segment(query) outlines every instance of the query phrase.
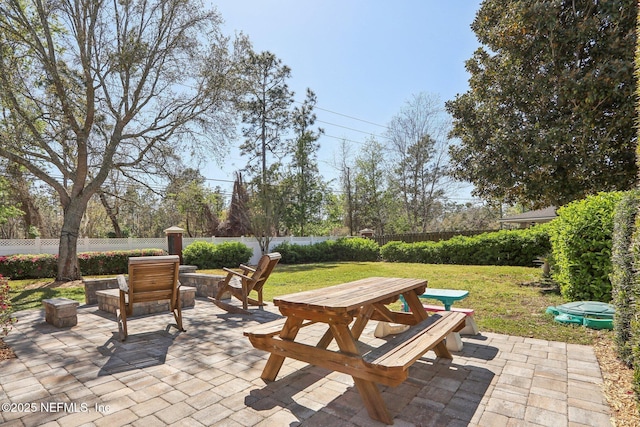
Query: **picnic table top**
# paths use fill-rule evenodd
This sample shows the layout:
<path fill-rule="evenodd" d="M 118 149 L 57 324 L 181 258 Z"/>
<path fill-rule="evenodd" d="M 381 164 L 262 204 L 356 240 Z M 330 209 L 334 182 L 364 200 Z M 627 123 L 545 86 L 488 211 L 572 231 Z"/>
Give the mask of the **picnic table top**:
<path fill-rule="evenodd" d="M 421 294 L 427 286 L 427 281 L 422 279 L 407 278 L 371 277 L 329 287 L 285 295 L 274 298 L 274 304 L 280 308 L 303 308 L 318 311 L 349 312 L 363 306 L 385 301 L 397 297 L 403 293 L 418 289 Z"/>

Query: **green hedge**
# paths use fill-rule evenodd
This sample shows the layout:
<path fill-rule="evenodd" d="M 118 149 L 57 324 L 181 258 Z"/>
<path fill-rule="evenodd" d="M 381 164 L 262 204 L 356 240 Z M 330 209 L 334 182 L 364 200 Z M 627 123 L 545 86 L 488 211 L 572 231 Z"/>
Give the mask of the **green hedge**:
<path fill-rule="evenodd" d="M 380 252 L 380 247 L 375 241 L 365 238 L 356 237 L 352 238 L 342 238 L 335 240 L 329 240 L 309 245 L 300 245 L 284 242 L 272 248 L 272 252 L 279 252 L 282 257 L 280 262 L 284 264 L 297 264 L 327 262 L 350 261 L 362 262 L 363 261 L 375 261 L 379 260 Z"/>
<path fill-rule="evenodd" d="M 201 269 L 219 269 L 223 267 L 228 267 L 233 268 L 248 262 L 253 254 L 252 250 L 244 244 L 239 242 L 224 242 L 220 244 L 215 244 L 203 241 L 196 241 L 186 247 L 183 251 L 183 259 L 186 264 L 195 265 Z"/>
<path fill-rule="evenodd" d="M 94 252 L 84 252 L 78 254 L 79 265 L 82 275 L 122 274 L 127 272 L 128 258 L 138 256 L 153 256 L 167 254 L 161 249 L 144 249 L 142 250 Z M 30 255 L 25 253 L 0 257 L 0 274 L 13 280 L 32 278 L 51 278 L 56 277 L 58 256 L 49 254 Z"/>
<path fill-rule="evenodd" d="M 572 202 L 558 210 L 558 217 L 551 224 L 549 229 L 554 265 L 553 279 L 559 284 L 563 296 L 570 301 L 591 300 L 609 302 L 612 296 L 612 289 L 610 275 L 612 271 L 611 254 L 613 227 L 613 216 L 615 207 L 622 197 L 622 192 L 611 192 L 590 196 L 585 199 Z"/>
<path fill-rule="evenodd" d="M 615 208 L 614 217 L 614 225 L 612 239 L 612 272 L 610 278 L 612 286 L 612 303 L 615 307 L 614 326 L 615 340 L 619 358 L 630 368 L 633 364 L 633 357 L 632 346 L 634 342 L 631 328 L 636 312 L 636 302 L 638 295 L 638 286 L 634 276 L 634 253 L 633 246 L 638 247 L 638 232 L 634 232 L 637 219 L 637 212 L 640 207 L 640 190 L 634 190 L 624 194 L 622 198 Z"/>
<path fill-rule="evenodd" d="M 633 282 L 629 297 L 632 301 L 632 306 L 629 307 L 631 317 L 629 327 L 630 329 L 628 346 L 631 352 L 630 360 L 632 361 L 634 372 L 634 390 L 636 394 L 636 399 L 640 400 L 640 301 L 640 266 L 640 215 L 636 215 L 633 234 L 632 234 L 630 251 L 633 255 Z"/>
<path fill-rule="evenodd" d="M 428 263 L 439 264 L 486 265 L 534 266 L 536 259 L 549 253 L 550 247 L 547 229 L 548 225 L 540 225 L 528 229 L 518 230 L 504 230 L 496 232 L 491 232 L 469 237 L 457 236 L 447 240 L 436 242 L 431 241 L 414 243 L 392 242 L 388 243 L 381 248 L 382 259 L 389 262 Z"/>

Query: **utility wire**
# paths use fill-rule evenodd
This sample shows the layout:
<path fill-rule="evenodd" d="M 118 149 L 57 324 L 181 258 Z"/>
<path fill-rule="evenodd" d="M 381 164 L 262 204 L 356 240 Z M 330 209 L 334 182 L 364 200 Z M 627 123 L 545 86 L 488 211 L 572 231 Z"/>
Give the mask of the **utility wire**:
<path fill-rule="evenodd" d="M 317 122 L 345 129 L 366 134 L 371 136 L 380 138 L 389 139 L 388 137 L 376 134 L 368 131 L 364 131 L 357 129 L 345 126 L 332 123 L 320 120 L 316 120 Z"/>
<path fill-rule="evenodd" d="M 354 120 L 369 124 L 380 127 L 385 129 L 389 129 L 388 128 L 387 126 L 372 122 L 367 120 L 361 119 L 345 114 L 337 112 L 327 109 L 320 107 L 319 108 L 317 105 L 313 107 L 315 109 L 327 112 L 333 114 L 348 118 Z M 303 102 L 298 101 L 294 101 L 294 102 L 299 104 L 303 104 Z"/>

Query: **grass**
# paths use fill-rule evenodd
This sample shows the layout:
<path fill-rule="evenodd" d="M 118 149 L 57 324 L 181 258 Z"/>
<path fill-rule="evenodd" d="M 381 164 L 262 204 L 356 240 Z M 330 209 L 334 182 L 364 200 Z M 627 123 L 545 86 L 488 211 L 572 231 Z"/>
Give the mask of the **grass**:
<path fill-rule="evenodd" d="M 373 262 L 357 263 L 331 263 L 296 265 L 278 265 L 266 285 L 264 291 L 266 300 L 270 301 L 277 296 L 324 287 L 372 276 L 426 278 L 432 288 L 464 289 L 469 291 L 469 296 L 455 306 L 474 308 L 476 321 L 481 331 L 581 344 L 591 344 L 601 335 L 611 336 L 611 331 L 597 331 L 577 326 L 564 325 L 554 322 L 552 316 L 544 313 L 547 307 L 561 304 L 565 302 L 558 292 L 539 286 L 541 269 L 518 267 L 472 266 L 416 264 Z M 84 288 L 52 288 L 24 289 L 39 280 L 30 280 L 10 281 L 10 294 L 14 310 L 35 309 L 41 308 L 42 298 L 64 297 L 84 302 Z M 222 270 L 200 270 L 199 272 L 223 275 Z M 399 302 L 393 307 L 399 310 Z"/>
<path fill-rule="evenodd" d="M 75 288 L 54 289 L 50 288 L 42 289 L 27 289 L 11 291 L 10 296 L 13 310 L 18 311 L 22 310 L 42 308 L 42 302 L 44 299 L 59 298 L 66 298 L 76 300 L 84 303 L 84 288 L 75 287 Z"/>
<path fill-rule="evenodd" d="M 28 289 L 29 285 L 45 282 L 43 281 L 51 282 L 53 279 L 25 279 L 23 280 L 17 280 L 9 281 L 10 290 L 9 294 L 13 310 L 16 311 L 32 309 L 38 309 L 42 308 L 42 300 L 53 298 L 66 298 L 76 300 L 82 303 L 85 301 L 84 287 L 69 287 L 65 288 L 45 287 Z"/>

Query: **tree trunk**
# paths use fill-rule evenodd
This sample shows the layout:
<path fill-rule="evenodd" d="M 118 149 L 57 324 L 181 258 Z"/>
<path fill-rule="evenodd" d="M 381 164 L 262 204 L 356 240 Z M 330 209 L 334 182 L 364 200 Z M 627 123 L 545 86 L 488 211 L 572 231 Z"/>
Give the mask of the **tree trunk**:
<path fill-rule="evenodd" d="M 64 216 L 59 245 L 58 271 L 56 278 L 57 281 L 68 281 L 81 279 L 81 274 L 77 254 L 77 244 L 80 226 L 83 215 L 86 209 L 86 202 L 80 198 L 72 198 L 64 211 Z"/>
<path fill-rule="evenodd" d="M 110 206 L 104 192 L 100 191 L 98 193 L 102 204 L 112 224 L 114 230 L 114 234 L 116 238 L 120 238 L 124 237 L 121 229 L 119 225 L 116 209 Z"/>

